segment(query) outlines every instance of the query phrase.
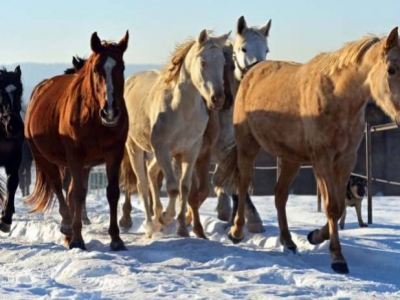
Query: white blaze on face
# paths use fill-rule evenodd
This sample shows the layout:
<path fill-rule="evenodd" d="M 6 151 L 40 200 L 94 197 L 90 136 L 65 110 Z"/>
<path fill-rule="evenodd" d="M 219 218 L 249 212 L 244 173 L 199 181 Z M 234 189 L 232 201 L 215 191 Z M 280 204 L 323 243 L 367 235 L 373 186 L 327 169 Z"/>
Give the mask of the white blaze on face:
<path fill-rule="evenodd" d="M 116 65 L 116 61 L 112 58 L 108 56 L 104 65 L 104 69 L 106 76 L 106 93 L 107 109 L 108 113 L 112 114 L 113 112 L 113 104 L 114 100 L 113 95 L 114 90 L 112 76 L 112 71 L 115 65 Z"/>
<path fill-rule="evenodd" d="M 10 98 L 11 102 L 11 109 L 13 109 L 13 93 L 16 89 L 17 88 L 13 85 L 12 84 L 8 85 L 5 89 L 5 90 L 8 94 Z"/>

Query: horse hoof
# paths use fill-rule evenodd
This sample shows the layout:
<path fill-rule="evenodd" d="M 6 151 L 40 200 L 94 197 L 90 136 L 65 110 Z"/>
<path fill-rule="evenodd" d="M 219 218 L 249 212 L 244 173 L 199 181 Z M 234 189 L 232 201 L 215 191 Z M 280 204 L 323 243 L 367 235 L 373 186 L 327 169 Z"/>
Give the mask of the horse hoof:
<path fill-rule="evenodd" d="M 368 227 L 368 224 L 364 223 L 363 223 L 358 226 L 362 228 L 363 227 Z"/>
<path fill-rule="evenodd" d="M 233 244 L 239 244 L 244 238 L 245 237 L 239 238 L 234 237 L 230 232 L 228 235 L 228 236 L 230 240 L 231 240 Z"/>
<path fill-rule="evenodd" d="M 174 218 L 168 217 L 166 213 L 164 212 L 163 212 L 159 219 L 160 223 L 166 226 L 170 225 L 174 220 Z"/>
<path fill-rule="evenodd" d="M 2 221 L 0 221 L 0 231 L 7 233 L 9 233 L 11 229 L 11 224 L 7 224 Z"/>
<path fill-rule="evenodd" d="M 86 225 L 90 225 L 91 223 L 90 219 L 88 218 L 83 218 L 82 221 L 83 224 Z"/>
<path fill-rule="evenodd" d="M 262 233 L 266 231 L 262 223 L 248 223 L 247 226 L 249 232 L 254 233 Z"/>
<path fill-rule="evenodd" d="M 318 245 L 319 244 L 315 242 L 313 237 L 315 232 L 318 232 L 318 229 L 315 230 L 310 232 L 307 236 L 307 238 L 310 244 L 314 245 Z"/>
<path fill-rule="evenodd" d="M 349 272 L 348 266 L 346 262 L 340 261 L 336 261 L 338 262 L 332 262 L 331 267 L 336 273 L 343 274 L 348 274 Z"/>
<path fill-rule="evenodd" d="M 208 240 L 208 239 L 204 233 L 204 231 L 203 230 L 199 230 L 193 229 L 193 231 L 195 234 L 197 238 L 199 238 L 203 239 Z"/>
<path fill-rule="evenodd" d="M 60 230 L 61 233 L 68 237 L 72 237 L 73 233 L 72 227 L 69 225 L 61 225 Z"/>
<path fill-rule="evenodd" d="M 296 245 L 292 245 L 290 246 L 285 246 L 284 248 L 285 250 L 283 251 L 290 253 L 294 254 L 294 255 L 298 254 L 298 250 Z"/>
<path fill-rule="evenodd" d="M 110 243 L 110 249 L 113 251 L 124 251 L 128 250 L 124 244 L 125 243 L 121 240 L 113 242 Z"/>
<path fill-rule="evenodd" d="M 119 222 L 119 226 L 123 228 L 131 228 L 133 225 L 132 219 L 130 218 L 121 218 Z"/>
<path fill-rule="evenodd" d="M 188 237 L 190 236 L 188 231 L 186 227 L 180 227 L 179 229 L 178 227 L 177 234 L 178 236 L 183 237 Z"/>
<path fill-rule="evenodd" d="M 83 241 L 75 240 L 71 240 L 69 244 L 69 249 L 71 249 L 78 248 L 82 250 L 86 250 L 86 249 L 85 245 Z"/>

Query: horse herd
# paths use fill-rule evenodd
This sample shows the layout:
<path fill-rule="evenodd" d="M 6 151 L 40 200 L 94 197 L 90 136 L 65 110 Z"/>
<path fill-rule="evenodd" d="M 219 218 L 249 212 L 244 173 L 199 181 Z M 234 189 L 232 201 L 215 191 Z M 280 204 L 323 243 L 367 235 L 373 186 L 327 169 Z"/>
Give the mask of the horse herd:
<path fill-rule="evenodd" d="M 204 29 L 196 39 L 190 39 L 177 46 L 163 70 L 151 70 L 134 74 L 124 81 L 124 54 L 128 46 L 129 32 L 117 43 L 101 41 L 96 32 L 92 34 L 90 42 L 92 53 L 87 60 L 73 59 L 74 71 L 41 81 L 33 90 L 26 113 L 25 127 L 20 115 L 22 91 L 21 72 L 19 66 L 12 72 L 0 70 L 0 164 L 5 167 L 7 175 L 7 195 L 3 196 L 4 207 L 0 225 L 0 231 L 10 231 L 14 209 L 14 196 L 18 183 L 18 173 L 24 136 L 31 150 L 36 166 L 36 184 L 33 192 L 25 202 L 33 207 L 32 211 L 43 211 L 52 207 L 54 193 L 58 201 L 62 232 L 70 248 L 86 248 L 81 234 L 89 170 L 92 166 L 105 163 L 108 181 L 107 196 L 110 208 L 110 222 L 111 250 L 126 250 L 119 233 L 117 208 L 120 192 L 120 174 L 127 195 L 119 225 L 123 227 L 132 227 L 130 197 L 134 184 L 144 205 L 146 235 L 150 237 L 175 219 L 176 198 L 179 202 L 177 216 L 179 237 L 189 237 L 187 225 L 193 222 L 193 233 L 200 238 L 206 238 L 199 216 L 199 208 L 209 194 L 208 173 L 212 156 L 217 163 L 213 181 L 219 197 L 218 216 L 232 224 L 229 237 L 233 243 L 239 243 L 244 237 L 243 227 L 247 218 L 248 231 L 259 232 L 263 230 L 261 219 L 248 194 L 255 158 L 261 148 L 282 159 L 281 172 L 275 190 L 275 199 L 282 246 L 293 252 L 298 251 L 287 225 L 286 207 L 290 186 L 302 163 L 311 163 L 323 197 L 327 221 L 326 225 L 309 233 L 308 239 L 311 244 L 319 244 L 329 239 L 333 270 L 339 273 L 349 273 L 346 260 L 342 254 L 338 231 L 338 221 L 344 209 L 346 185 L 356 160 L 356 153 L 363 135 L 365 106 L 369 96 L 400 126 L 400 46 L 397 26 L 386 37 L 368 36 L 347 44 L 335 52 L 320 54 L 305 64 L 265 60 L 269 50 L 267 41 L 272 21 L 260 27 L 249 27 L 242 16 L 237 23 L 234 41 L 228 42 L 229 34 L 214 36 Z M 164 212 L 159 191 L 164 178 L 170 202 Z M 63 180 L 67 171 L 71 177 L 66 199 L 63 193 Z M 231 217 L 230 199 L 226 194 L 231 194 L 234 204 Z"/>

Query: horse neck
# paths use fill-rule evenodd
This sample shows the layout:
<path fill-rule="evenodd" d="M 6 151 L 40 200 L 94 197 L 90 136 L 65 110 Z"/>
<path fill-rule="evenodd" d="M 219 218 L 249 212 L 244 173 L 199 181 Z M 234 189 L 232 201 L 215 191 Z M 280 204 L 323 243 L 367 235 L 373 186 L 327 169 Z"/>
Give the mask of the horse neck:
<path fill-rule="evenodd" d="M 189 70 L 190 64 L 185 65 L 181 70 L 173 91 L 173 95 L 172 106 L 177 109 L 185 112 L 185 114 L 190 115 L 201 113 L 207 109 L 204 101 L 199 91 L 192 81 Z"/>
<path fill-rule="evenodd" d="M 371 96 L 371 92 L 369 82 L 369 75 L 380 54 L 380 43 L 377 43 L 370 48 L 363 58 L 360 64 L 351 66 L 339 72 L 338 75 L 333 75 L 332 77 L 335 87 L 342 99 L 346 100 L 351 99 L 350 105 L 356 109 L 355 113 L 363 113 L 366 103 Z"/>

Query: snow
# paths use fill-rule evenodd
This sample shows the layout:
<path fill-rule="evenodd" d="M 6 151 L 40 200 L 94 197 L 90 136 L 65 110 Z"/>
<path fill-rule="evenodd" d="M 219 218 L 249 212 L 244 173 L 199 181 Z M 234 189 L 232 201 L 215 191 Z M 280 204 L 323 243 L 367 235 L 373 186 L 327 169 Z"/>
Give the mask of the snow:
<path fill-rule="evenodd" d="M 92 196 L 88 197 L 88 210 L 92 224 L 84 227 L 83 234 L 88 251 L 68 250 L 63 246 L 63 237 L 59 230 L 60 219 L 57 208 L 46 214 L 29 214 L 19 195 L 16 201 L 16 214 L 11 233 L 0 235 L 0 299 L 282 299 L 400 299 L 400 197 L 374 197 L 374 224 L 367 228 L 359 228 L 354 209 L 348 208 L 346 227 L 340 233 L 343 252 L 349 264 L 350 275 L 337 275 L 330 269 L 329 242 L 314 247 L 307 242 L 306 236 L 309 231 L 326 223 L 325 214 L 316 212 L 316 196 L 290 196 L 288 203 L 288 219 L 293 238 L 299 249 L 299 255 L 285 253 L 278 240 L 277 220 L 273 197 L 253 197 L 263 219 L 266 232 L 261 234 L 246 233 L 245 242 L 234 246 L 227 238 L 228 227 L 216 218 L 216 198 L 208 198 L 201 210 L 202 223 L 210 240 L 206 241 L 195 238 L 178 238 L 175 234 L 176 222 L 150 239 L 145 239 L 142 224 L 144 216 L 140 201 L 135 197 L 131 200 L 135 208 L 132 213 L 134 225 L 132 229 L 122 232 L 121 236 L 129 250 L 121 252 L 111 252 L 109 248 L 108 223 L 109 217 L 107 200 L 103 197 Z M 366 220 L 366 202 L 362 212 Z"/>

